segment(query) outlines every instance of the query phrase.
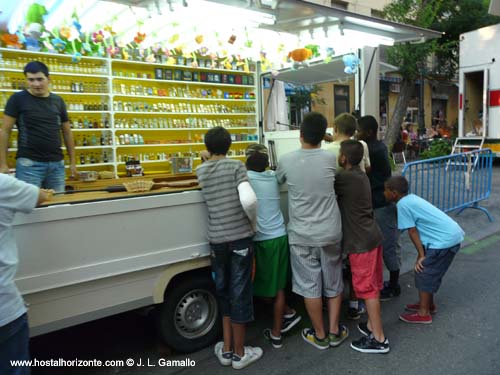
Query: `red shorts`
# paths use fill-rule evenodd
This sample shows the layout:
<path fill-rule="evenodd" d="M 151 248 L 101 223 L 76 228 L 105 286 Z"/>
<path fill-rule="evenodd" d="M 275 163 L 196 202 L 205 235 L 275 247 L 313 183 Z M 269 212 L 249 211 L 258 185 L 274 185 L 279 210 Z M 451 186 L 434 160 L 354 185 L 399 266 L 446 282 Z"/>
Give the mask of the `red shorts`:
<path fill-rule="evenodd" d="M 349 260 L 351 268 L 353 288 L 357 298 L 366 299 L 378 298 L 380 290 L 383 288 L 383 277 L 382 254 L 382 245 L 367 252 L 356 254 L 349 254 Z"/>

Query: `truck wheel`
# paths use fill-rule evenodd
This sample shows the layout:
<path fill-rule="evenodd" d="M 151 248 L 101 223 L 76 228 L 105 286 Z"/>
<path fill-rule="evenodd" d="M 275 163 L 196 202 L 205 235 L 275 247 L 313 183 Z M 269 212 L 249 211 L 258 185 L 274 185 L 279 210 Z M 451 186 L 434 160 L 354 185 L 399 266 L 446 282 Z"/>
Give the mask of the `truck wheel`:
<path fill-rule="evenodd" d="M 221 334 L 222 327 L 213 283 L 209 276 L 197 276 L 178 282 L 165 296 L 165 301 L 159 306 L 158 313 L 158 323 L 160 336 L 165 341 L 167 345 L 177 351 L 187 353 L 193 352 L 201 349 L 214 342 Z"/>

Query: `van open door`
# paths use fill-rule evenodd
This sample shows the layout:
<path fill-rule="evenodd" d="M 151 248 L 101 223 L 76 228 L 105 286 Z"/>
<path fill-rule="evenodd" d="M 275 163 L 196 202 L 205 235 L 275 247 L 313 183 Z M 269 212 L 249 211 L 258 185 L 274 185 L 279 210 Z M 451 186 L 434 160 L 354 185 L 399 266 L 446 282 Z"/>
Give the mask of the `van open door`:
<path fill-rule="evenodd" d="M 489 108 L 488 102 L 489 96 L 489 69 L 480 69 L 482 70 L 461 71 L 459 106 L 460 113 L 459 122 L 459 137 L 465 137 L 472 136 L 477 137 L 479 136 L 484 137 L 488 136 Z"/>

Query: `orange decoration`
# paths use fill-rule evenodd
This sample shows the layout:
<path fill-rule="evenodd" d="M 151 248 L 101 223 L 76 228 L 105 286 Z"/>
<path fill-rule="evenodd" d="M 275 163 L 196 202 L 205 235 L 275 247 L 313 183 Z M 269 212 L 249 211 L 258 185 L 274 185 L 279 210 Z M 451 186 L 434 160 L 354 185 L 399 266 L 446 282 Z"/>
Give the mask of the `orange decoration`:
<path fill-rule="evenodd" d="M 22 48 L 22 44 L 19 41 L 19 39 L 17 35 L 13 34 L 3 34 L 1 38 L 3 43 L 8 47 L 12 48 L 16 48 L 18 49 Z"/>
<path fill-rule="evenodd" d="M 304 48 L 299 48 L 289 52 L 288 57 L 297 62 L 301 62 L 308 59 L 312 57 L 312 52 L 310 49 Z"/>
<path fill-rule="evenodd" d="M 144 33 L 137 32 L 137 34 L 135 38 L 134 36 L 134 41 L 138 44 L 139 44 L 145 40 L 146 36 L 146 34 Z"/>

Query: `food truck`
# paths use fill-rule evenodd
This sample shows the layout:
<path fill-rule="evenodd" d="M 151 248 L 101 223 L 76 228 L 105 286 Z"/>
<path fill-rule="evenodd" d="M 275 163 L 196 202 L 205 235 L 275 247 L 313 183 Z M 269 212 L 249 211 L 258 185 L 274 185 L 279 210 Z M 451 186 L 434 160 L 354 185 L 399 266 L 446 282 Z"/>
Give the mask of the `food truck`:
<path fill-rule="evenodd" d="M 206 230 L 207 211 L 198 186 L 167 187 L 141 192 L 117 192 L 107 187 L 133 179 L 181 180 L 192 177 L 203 147 L 203 136 L 209 127 L 220 125 L 229 128 L 233 141 L 229 157 L 243 160 L 245 146 L 260 141 L 273 146 L 275 158 L 299 145 L 297 130 L 278 131 L 273 124 L 263 125 L 265 108 L 263 77 L 272 75 L 285 81 L 312 84 L 348 77 L 355 79 L 355 97 L 369 72 L 378 86 L 377 68 L 369 70 L 362 54 L 364 48 L 437 37 L 435 32 L 297 0 L 263 1 L 193 1 L 168 3 L 171 8 L 161 12 L 187 12 L 192 18 L 199 13 L 233 19 L 242 25 L 248 18 L 255 28 L 251 32 L 242 26 L 230 30 L 229 47 L 250 34 L 263 36 L 260 41 L 246 39 L 242 48 L 256 48 L 255 64 L 248 65 L 242 60 L 180 53 L 178 48 L 169 48 L 167 53 L 141 51 L 138 46 L 145 33 L 139 32 L 132 47 L 107 44 L 107 55 L 99 56 L 101 35 L 94 35 L 97 55 L 75 56 L 70 46 L 49 53 L 3 48 L 0 70 L 4 84 L 0 99 L 4 105 L 8 95 L 22 88 L 22 65 L 34 57 L 50 64 L 53 90 L 66 99 L 77 144 L 78 168 L 87 176 L 116 177 L 111 179 L 67 184 L 78 190 L 102 190 L 61 194 L 29 215 L 17 214 L 15 222 L 15 232 L 19 250 L 19 265 L 16 282 L 28 305 L 31 334 L 38 335 L 126 311 L 148 307 L 155 307 L 159 335 L 175 350 L 191 353 L 217 340 L 222 329 L 212 280 Z M 287 50 L 303 48 L 309 42 L 329 48 L 295 61 L 286 60 Z M 95 1 L 86 14 L 112 14 L 118 10 L 99 8 L 125 3 L 122 15 L 128 14 L 128 2 Z M 347 68 L 343 55 L 361 56 L 359 66 Z M 195 36 L 196 44 L 203 40 L 203 25 L 197 23 Z M 174 44 L 188 32 L 184 29 L 164 42 Z M 190 159 L 181 170 L 174 168 L 176 158 Z M 261 48 L 275 41 L 278 50 L 265 52 Z M 10 143 L 9 156 L 15 157 L 16 144 Z M 151 1 L 147 11 L 159 12 Z M 130 160 L 134 162 L 132 176 L 129 169 Z M 135 172 L 146 176 L 132 177 Z"/>

